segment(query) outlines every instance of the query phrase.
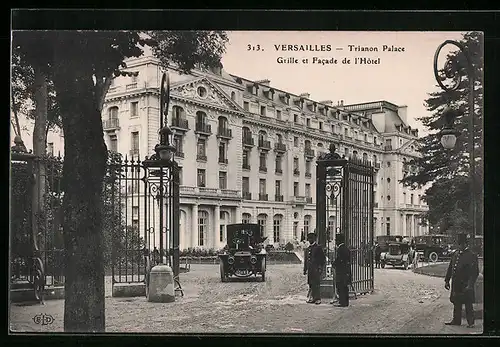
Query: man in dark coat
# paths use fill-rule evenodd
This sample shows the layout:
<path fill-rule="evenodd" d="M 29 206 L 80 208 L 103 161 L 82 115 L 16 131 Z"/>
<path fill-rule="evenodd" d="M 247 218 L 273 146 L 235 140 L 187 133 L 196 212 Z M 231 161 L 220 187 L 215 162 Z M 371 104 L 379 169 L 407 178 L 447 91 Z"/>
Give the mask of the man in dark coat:
<path fill-rule="evenodd" d="M 337 246 L 336 257 L 333 263 L 336 273 L 335 277 L 336 287 L 339 299 L 338 307 L 345 307 L 349 306 L 349 286 L 352 282 L 351 265 L 351 255 L 350 251 L 345 244 L 345 238 L 344 234 L 336 234 L 336 242 Z"/>
<path fill-rule="evenodd" d="M 444 324 L 449 325 L 461 325 L 462 310 L 462 306 L 465 305 L 466 317 L 469 329 L 474 327 L 474 314 L 472 305 L 474 301 L 474 286 L 479 273 L 478 259 L 477 255 L 470 250 L 467 244 L 467 234 L 458 234 L 458 249 L 452 256 L 445 278 L 445 289 L 450 290 L 450 278 L 452 280 L 450 299 L 454 306 L 452 321 Z"/>
<path fill-rule="evenodd" d="M 380 268 L 381 252 L 380 244 L 376 243 L 374 249 L 375 262 L 375 266 L 376 268 Z"/>
<path fill-rule="evenodd" d="M 308 284 L 310 288 L 311 297 L 306 301 L 309 303 L 321 304 L 320 291 L 320 284 L 323 268 L 325 264 L 326 260 L 325 254 L 321 246 L 317 244 L 316 239 L 317 239 L 316 234 L 310 232 L 307 236 L 308 241 L 310 244 L 305 252 L 304 265 L 303 272 L 305 276 L 307 273 Z"/>

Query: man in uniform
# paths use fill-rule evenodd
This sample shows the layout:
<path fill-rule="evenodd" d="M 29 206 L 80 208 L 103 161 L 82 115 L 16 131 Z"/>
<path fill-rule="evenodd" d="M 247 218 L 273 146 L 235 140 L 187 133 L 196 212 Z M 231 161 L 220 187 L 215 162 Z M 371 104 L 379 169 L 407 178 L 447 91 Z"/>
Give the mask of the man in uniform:
<path fill-rule="evenodd" d="M 307 303 L 321 304 L 320 291 L 320 284 L 323 268 L 325 264 L 326 260 L 325 254 L 321 246 L 316 243 L 317 238 L 315 233 L 307 233 L 307 239 L 310 244 L 307 248 L 305 253 L 303 274 L 306 275 L 307 273 L 308 284 L 310 288 L 311 297 L 308 298 Z"/>
<path fill-rule="evenodd" d="M 452 256 L 445 278 L 445 289 L 450 290 L 450 279 L 452 280 L 451 287 L 450 301 L 454 304 L 453 317 L 452 321 L 444 323 L 447 325 L 461 325 L 462 311 L 462 306 L 465 305 L 466 317 L 469 329 L 474 327 L 474 314 L 472 305 L 474 301 L 474 285 L 479 274 L 478 256 L 470 250 L 467 244 L 467 234 L 459 234 L 457 239 L 459 248 Z"/>
<path fill-rule="evenodd" d="M 351 256 L 350 251 L 345 244 L 345 235 L 341 233 L 336 235 L 336 244 L 338 245 L 335 259 L 332 265 L 335 267 L 336 273 L 335 280 L 336 284 L 336 288 L 339 298 L 339 302 L 337 306 L 342 307 L 349 307 L 349 286 L 352 282 L 351 281 Z"/>

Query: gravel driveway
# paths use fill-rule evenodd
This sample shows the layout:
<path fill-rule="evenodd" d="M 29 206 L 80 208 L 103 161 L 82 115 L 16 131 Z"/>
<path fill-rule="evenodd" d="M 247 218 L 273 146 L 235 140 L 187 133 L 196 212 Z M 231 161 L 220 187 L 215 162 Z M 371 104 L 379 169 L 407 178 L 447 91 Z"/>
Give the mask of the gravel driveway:
<path fill-rule="evenodd" d="M 221 283 L 217 265 L 193 265 L 189 273 L 181 274 L 181 283 L 185 291 L 185 296 L 170 304 L 148 303 L 144 297 L 132 298 L 111 298 L 110 278 L 107 278 L 106 332 L 169 332 L 200 333 L 205 332 L 224 333 L 357 333 L 406 334 L 457 334 L 482 332 L 482 321 L 477 321 L 475 329 L 446 326 L 442 323 L 451 319 L 452 306 L 448 299 L 449 293 L 443 289 L 443 279 L 416 274 L 409 270 L 388 268 L 375 270 L 375 292 L 352 300 L 349 308 L 332 307 L 325 299 L 322 305 L 305 304 L 307 290 L 306 279 L 301 272 L 301 265 L 269 265 L 265 283 L 236 281 Z M 37 305 L 31 306 L 11 305 L 10 322 L 12 331 L 63 331 L 63 300 L 46 301 L 45 306 Z M 34 324 L 32 317 L 42 312 L 54 316 L 54 324 L 43 326 Z"/>

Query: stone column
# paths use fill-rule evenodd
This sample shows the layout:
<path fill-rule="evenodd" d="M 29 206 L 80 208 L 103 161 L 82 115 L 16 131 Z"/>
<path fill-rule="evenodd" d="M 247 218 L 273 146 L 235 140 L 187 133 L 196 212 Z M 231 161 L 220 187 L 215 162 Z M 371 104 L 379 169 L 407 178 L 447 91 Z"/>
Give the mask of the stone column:
<path fill-rule="evenodd" d="M 403 213 L 401 219 L 402 217 L 402 226 L 403 236 L 407 236 L 411 237 L 412 236 L 410 232 L 409 234 L 407 231 L 406 222 L 406 215 L 407 214 Z"/>
<path fill-rule="evenodd" d="M 257 219 L 257 209 L 254 207 L 252 210 L 251 222 L 253 223 L 257 223 L 258 222 Z"/>
<path fill-rule="evenodd" d="M 409 231 L 411 236 L 414 236 L 413 229 L 413 215 L 409 215 L 408 221 L 409 223 Z"/>
<path fill-rule="evenodd" d="M 235 209 L 236 216 L 235 219 L 234 218 L 236 224 L 241 223 L 242 221 L 242 216 L 241 207 L 237 206 Z"/>
<path fill-rule="evenodd" d="M 210 244 L 211 248 L 219 248 L 220 240 L 220 207 L 217 203 L 214 208 L 214 233 L 212 233 L 212 241 Z"/>
<path fill-rule="evenodd" d="M 198 244 L 198 205 L 194 204 L 192 208 L 192 212 L 191 239 L 191 247 L 196 247 Z"/>

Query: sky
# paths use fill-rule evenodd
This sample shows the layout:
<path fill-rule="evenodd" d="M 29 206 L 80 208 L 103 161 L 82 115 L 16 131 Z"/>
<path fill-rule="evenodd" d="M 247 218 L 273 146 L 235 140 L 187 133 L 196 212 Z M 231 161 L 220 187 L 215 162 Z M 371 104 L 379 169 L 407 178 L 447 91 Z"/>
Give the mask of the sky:
<path fill-rule="evenodd" d="M 253 80 L 269 79 L 271 86 L 296 94 L 309 93 L 311 99 L 317 101 L 332 100 L 335 106 L 339 100 L 344 100 L 344 104 L 352 104 L 364 102 L 385 100 L 395 104 L 408 106 L 408 122 L 412 128 L 418 128 L 420 135 L 427 133 L 421 123 L 415 119 L 429 114 L 423 105 L 428 93 L 438 90 L 433 71 L 433 61 L 435 52 L 438 46 L 447 39 L 461 40 L 463 32 L 400 32 L 284 31 L 228 31 L 229 42 L 222 60 L 225 72 Z M 275 45 L 306 45 L 326 49 L 330 44 L 331 51 L 285 51 L 276 49 Z M 443 68 L 447 53 L 456 49 L 454 46 L 448 45 L 443 48 L 438 61 L 438 67 Z M 355 57 L 364 57 L 373 59 L 379 64 L 355 64 Z M 313 57 L 329 60 L 336 59 L 337 63 L 325 64 L 313 63 Z M 355 46 L 368 47 L 376 47 L 379 51 L 355 51 Z M 278 57 L 298 63 L 278 63 Z M 350 64 L 342 64 L 343 58 L 350 59 Z M 303 62 L 304 57 L 308 59 L 307 63 Z"/>

